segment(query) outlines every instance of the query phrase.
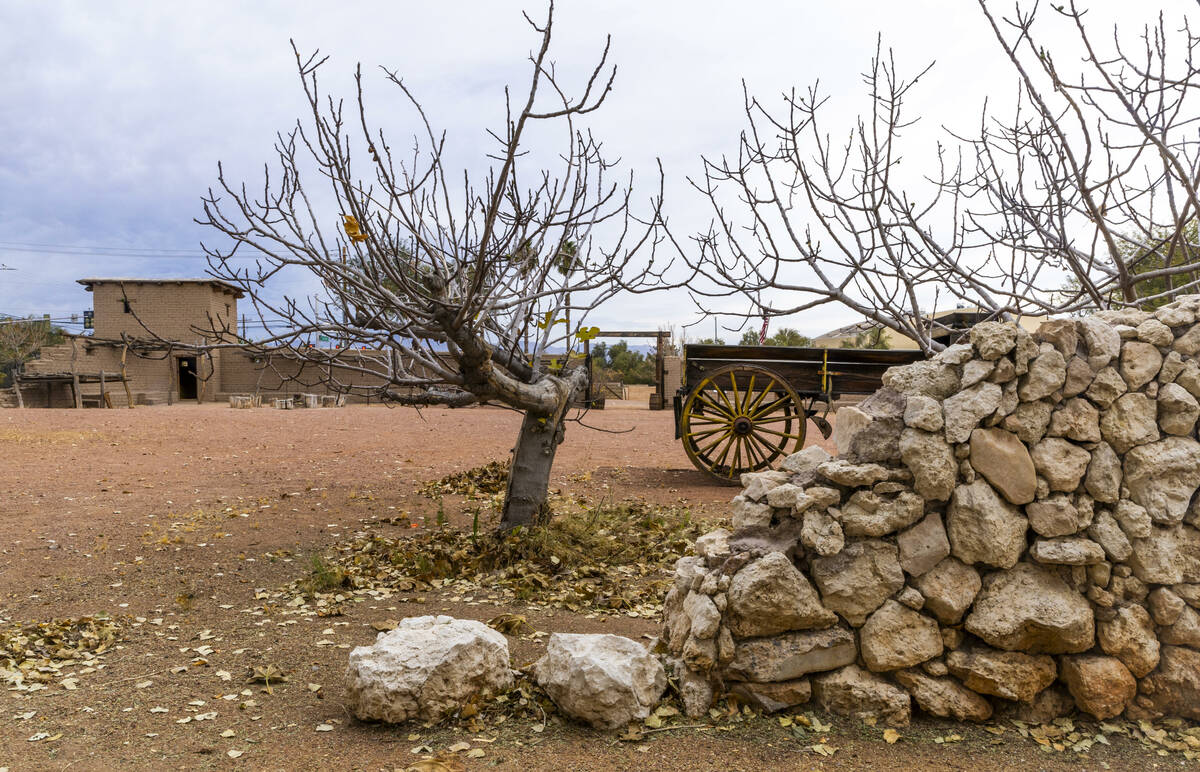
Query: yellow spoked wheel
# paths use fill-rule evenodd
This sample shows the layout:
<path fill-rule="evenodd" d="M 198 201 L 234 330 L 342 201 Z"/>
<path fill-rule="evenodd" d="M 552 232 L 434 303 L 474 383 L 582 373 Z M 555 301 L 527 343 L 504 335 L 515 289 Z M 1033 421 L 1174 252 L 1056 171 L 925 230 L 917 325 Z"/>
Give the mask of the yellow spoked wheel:
<path fill-rule="evenodd" d="M 731 365 L 713 371 L 688 394 L 681 411 L 680 427 L 685 450 L 695 466 L 724 484 L 738 484 L 741 473 L 767 469 L 778 459 L 798 450 L 805 442 L 806 416 L 794 391 L 781 377 L 764 368 L 748 365 Z"/>

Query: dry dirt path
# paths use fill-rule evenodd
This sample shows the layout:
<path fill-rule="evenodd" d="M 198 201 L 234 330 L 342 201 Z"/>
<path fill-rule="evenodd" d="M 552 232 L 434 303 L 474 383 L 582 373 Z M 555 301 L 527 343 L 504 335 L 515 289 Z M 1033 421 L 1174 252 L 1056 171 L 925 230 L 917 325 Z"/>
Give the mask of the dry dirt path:
<path fill-rule="evenodd" d="M 974 729 L 952 746 L 929 741 L 952 730 L 937 723 L 921 722 L 905 735 L 925 741 L 884 745 L 880 730 L 835 721 L 834 756 L 823 759 L 769 719 L 660 733 L 641 743 L 619 743 L 612 736 L 553 722 L 541 732 L 518 726 L 467 736 L 434 728 L 369 726 L 353 721 L 339 704 L 346 649 L 374 640 L 373 623 L 416 614 L 445 613 L 485 620 L 501 613 L 523 613 L 537 630 L 650 635 L 656 621 L 629 617 L 594 618 L 564 611 L 537 611 L 443 592 L 375 599 L 351 605 L 344 616 L 325 618 L 294 614 L 255 597 L 258 590 L 280 588 L 308 572 L 306 559 L 356 532 L 404 533 L 403 527 L 378 520 L 432 523 L 436 505 L 415 490 L 421 482 L 504 458 L 515 437 L 519 416 L 501 409 L 427 410 L 363 408 L 311 411 L 235 410 L 215 405 L 111 411 L 0 410 L 0 624 L 104 613 L 119 619 L 122 639 L 97 670 L 75 665 L 55 674 L 47 689 L 30 693 L 7 690 L 0 698 L 0 770 L 243 767 L 253 769 L 401 769 L 417 758 L 411 751 L 426 745 L 435 752 L 464 739 L 487 752 L 467 767 L 533 770 L 687 769 L 692 770 L 834 768 L 910 769 L 917 765 L 940 769 L 1077 768 L 1070 760 L 1040 753 L 1026 740 L 1004 741 Z M 606 431 L 571 426 L 556 463 L 553 488 L 593 499 L 630 497 L 689 507 L 698 517 L 721 518 L 733 490 L 712 485 L 690 464 L 672 434 L 671 414 L 618 405 L 586 416 L 586 423 Z M 1160 763 L 1133 747 L 1099 748 L 1090 764 Z M 269 689 L 245 681 L 251 669 L 271 664 L 291 677 Z M 513 637 L 514 659 L 522 665 L 539 656 L 540 641 Z M 446 512 L 452 524 L 466 523 L 453 502 Z"/>

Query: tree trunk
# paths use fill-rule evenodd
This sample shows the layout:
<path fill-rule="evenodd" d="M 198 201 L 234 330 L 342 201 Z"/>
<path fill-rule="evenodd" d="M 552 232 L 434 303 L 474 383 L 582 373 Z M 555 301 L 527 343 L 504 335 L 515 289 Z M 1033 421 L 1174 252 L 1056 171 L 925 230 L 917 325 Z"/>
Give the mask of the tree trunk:
<path fill-rule="evenodd" d="M 549 520 L 549 511 L 546 503 L 550 473 L 558 445 L 562 442 L 564 430 L 562 417 L 566 411 L 562 409 L 551 416 L 540 416 L 527 412 L 524 417 L 516 445 L 512 453 L 507 490 L 499 530 L 503 532 L 519 526 L 543 525 Z"/>

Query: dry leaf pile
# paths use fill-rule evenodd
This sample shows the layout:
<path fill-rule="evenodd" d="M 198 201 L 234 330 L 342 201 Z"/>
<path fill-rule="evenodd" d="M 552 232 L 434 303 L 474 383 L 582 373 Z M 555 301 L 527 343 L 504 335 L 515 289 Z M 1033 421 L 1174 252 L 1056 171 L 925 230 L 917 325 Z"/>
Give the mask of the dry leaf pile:
<path fill-rule="evenodd" d="M 555 606 L 577 612 L 613 613 L 652 618 L 659 615 L 674 561 L 684 554 L 702 529 L 684 510 L 659 507 L 636 501 L 596 505 L 575 501 L 570 511 L 559 512 L 546 527 L 517 528 L 502 536 L 494 535 L 490 526 L 477 533 L 445 526 L 395 538 L 361 532 L 354 540 L 336 546 L 332 559 L 315 559 L 309 575 L 297 582 L 296 588 L 311 595 L 369 588 L 402 592 L 446 588 L 463 593 L 476 591 L 532 605 Z"/>
<path fill-rule="evenodd" d="M 103 668 L 102 656 L 118 638 L 119 628 L 116 622 L 105 616 L 78 617 L 28 624 L 13 624 L 0 630 L 0 679 L 13 691 L 31 692 L 49 688 L 50 683 L 61 677 L 60 684 L 65 689 L 74 689 L 79 677 Z M 65 669 L 72 671 L 63 678 Z"/>
<path fill-rule="evenodd" d="M 461 495 L 472 501 L 487 498 L 506 492 L 509 467 L 509 460 L 494 461 L 482 466 L 446 475 L 440 479 L 422 484 L 417 491 L 430 498 L 437 498 L 444 495 Z"/>

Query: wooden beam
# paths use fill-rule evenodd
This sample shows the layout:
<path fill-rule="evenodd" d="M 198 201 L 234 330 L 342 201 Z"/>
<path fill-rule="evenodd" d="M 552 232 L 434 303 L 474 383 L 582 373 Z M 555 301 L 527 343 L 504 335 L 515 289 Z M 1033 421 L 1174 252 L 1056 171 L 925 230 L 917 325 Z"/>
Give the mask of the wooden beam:
<path fill-rule="evenodd" d="M 77 352 L 77 341 L 72 337 L 71 377 L 72 375 L 72 387 L 74 399 L 74 405 L 76 409 L 82 409 L 82 398 L 80 392 L 80 383 L 76 366 Z"/>
<path fill-rule="evenodd" d="M 121 360 L 120 359 L 121 368 L 120 373 L 127 399 L 127 407 L 134 410 L 134 400 L 128 382 L 126 366 L 126 361 L 128 350 L 128 344 L 125 344 L 122 349 Z"/>

